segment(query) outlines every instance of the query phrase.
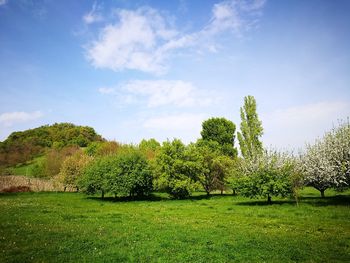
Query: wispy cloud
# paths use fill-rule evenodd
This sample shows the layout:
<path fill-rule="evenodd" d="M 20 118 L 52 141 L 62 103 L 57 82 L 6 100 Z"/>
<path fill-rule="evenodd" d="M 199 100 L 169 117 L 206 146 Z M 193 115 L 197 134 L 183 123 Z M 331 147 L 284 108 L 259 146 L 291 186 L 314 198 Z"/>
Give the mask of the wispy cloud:
<path fill-rule="evenodd" d="M 195 130 L 196 132 L 200 131 L 201 125 L 203 121 L 206 117 L 206 114 L 183 113 L 180 114 L 166 115 L 154 117 L 148 119 L 143 122 L 143 127 L 147 129 L 153 130 L 170 131 L 191 131 Z"/>
<path fill-rule="evenodd" d="M 14 125 L 12 124 L 27 122 L 35 120 L 40 118 L 43 116 L 42 112 L 38 111 L 33 111 L 35 112 L 9 112 L 0 114 L 0 124 L 2 124 L 7 127 Z"/>
<path fill-rule="evenodd" d="M 101 13 L 101 6 L 94 2 L 91 10 L 83 16 L 83 20 L 85 24 L 90 24 L 103 21 L 103 17 Z"/>
<path fill-rule="evenodd" d="M 231 32 L 238 36 L 253 26 L 257 21 L 257 19 L 264 5 L 265 1 L 261 0 L 248 1 L 240 0 L 228 0 L 214 5 L 212 11 L 212 16 L 207 25 L 203 26 L 201 30 L 190 33 L 182 33 L 174 27 L 167 17 L 163 15 L 157 10 L 150 8 L 140 8 L 136 10 L 128 10 L 120 9 L 115 11 L 115 15 L 118 19 L 118 23 L 110 23 L 106 25 L 100 30 L 98 39 L 88 44 L 86 50 L 86 55 L 91 64 L 97 68 L 105 68 L 120 71 L 126 69 L 137 70 L 159 75 L 165 73 L 168 67 L 166 59 L 177 50 L 197 46 L 203 46 L 208 50 L 215 53 L 218 49 L 212 44 L 214 36 L 226 32 Z"/>
<path fill-rule="evenodd" d="M 132 103 L 141 103 L 145 105 L 149 108 L 153 108 L 162 106 L 191 107 L 209 106 L 215 102 L 213 98 L 209 92 L 201 91 L 191 83 L 179 80 L 133 80 L 128 82 L 127 82 L 117 88 L 99 88 L 99 92 L 102 94 L 115 95 L 122 101 L 127 104 Z M 217 101 L 219 96 L 215 96 Z"/>
<path fill-rule="evenodd" d="M 7 2 L 7 0 L 0 0 L 0 6 L 2 6 L 6 4 Z"/>

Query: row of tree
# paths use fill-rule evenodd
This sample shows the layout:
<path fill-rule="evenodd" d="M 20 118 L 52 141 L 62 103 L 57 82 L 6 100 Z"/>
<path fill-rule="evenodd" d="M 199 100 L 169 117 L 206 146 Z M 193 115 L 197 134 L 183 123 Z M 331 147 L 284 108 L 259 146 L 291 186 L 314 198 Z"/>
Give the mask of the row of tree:
<path fill-rule="evenodd" d="M 242 156 L 239 156 L 235 143 L 236 126 L 232 122 L 224 118 L 211 118 L 203 122 L 202 126 L 201 137 L 197 142 L 186 145 L 177 139 L 160 143 L 153 139 L 141 141 L 139 145 L 122 145 L 115 142 L 103 142 L 90 144 L 85 150 L 67 158 L 63 164 L 60 175 L 61 181 L 66 185 L 73 185 L 90 194 L 100 192 L 103 197 L 107 193 L 111 193 L 117 196 L 133 196 L 146 195 L 154 190 L 165 191 L 175 198 L 184 198 L 190 196 L 193 191 L 204 190 L 208 195 L 214 191 L 226 191 L 230 189 L 235 193 L 251 197 L 265 197 L 270 203 L 273 196 L 284 196 L 292 195 L 297 196 L 297 190 L 301 187 L 306 185 L 316 187 L 324 197 L 324 190 L 328 188 L 334 188 L 341 190 L 349 187 L 350 133 L 349 122 L 342 124 L 328 133 L 313 145 L 308 145 L 305 153 L 297 156 L 287 153 L 264 149 L 260 139 L 263 133 L 262 124 L 256 111 L 256 102 L 253 96 L 249 96 L 244 99 L 244 105 L 241 109 L 241 121 L 240 130 L 237 134 Z"/>

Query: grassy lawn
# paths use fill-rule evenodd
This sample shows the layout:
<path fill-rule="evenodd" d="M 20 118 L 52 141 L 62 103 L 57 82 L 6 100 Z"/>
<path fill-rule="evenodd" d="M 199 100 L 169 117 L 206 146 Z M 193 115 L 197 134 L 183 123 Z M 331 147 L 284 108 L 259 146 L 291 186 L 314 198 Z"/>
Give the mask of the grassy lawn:
<path fill-rule="evenodd" d="M 326 192 L 327 197 L 322 201 L 317 192 L 307 189 L 302 194 L 299 207 L 291 200 L 275 199 L 274 205 L 266 205 L 264 201 L 260 201 L 230 196 L 214 196 L 208 199 L 198 195 L 189 200 L 168 200 L 165 196 L 159 195 L 155 196 L 152 201 L 124 201 L 102 200 L 75 193 L 38 193 L 4 194 L 0 195 L 0 262 L 67 262 L 85 261 L 93 262 L 280 262 L 350 262 L 350 199 L 349 192 L 337 197 L 334 192 Z"/>

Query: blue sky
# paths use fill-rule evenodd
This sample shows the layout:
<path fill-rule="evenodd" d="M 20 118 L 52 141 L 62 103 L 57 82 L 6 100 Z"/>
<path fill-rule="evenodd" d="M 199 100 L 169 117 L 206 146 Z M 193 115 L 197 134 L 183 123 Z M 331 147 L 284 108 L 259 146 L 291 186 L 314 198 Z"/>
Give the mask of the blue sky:
<path fill-rule="evenodd" d="M 191 0 L 155 1 L 128 1 L 124 0 L 104 1 L 0 0 L 0 140 L 4 140 L 11 132 L 59 122 L 71 122 L 76 124 L 92 126 L 107 139 L 137 143 L 143 138 L 155 138 L 160 141 L 177 137 L 187 142 L 194 141 L 199 137 L 202 121 L 210 117 L 225 117 L 233 121 L 239 130 L 239 109 L 242 105 L 244 96 L 254 95 L 258 104 L 258 112 L 264 127 L 264 145 L 285 149 L 297 149 L 312 141 L 350 114 L 350 1 L 295 0 L 291 1 L 264 0 L 246 1 L 242 0 L 212 1 Z"/>

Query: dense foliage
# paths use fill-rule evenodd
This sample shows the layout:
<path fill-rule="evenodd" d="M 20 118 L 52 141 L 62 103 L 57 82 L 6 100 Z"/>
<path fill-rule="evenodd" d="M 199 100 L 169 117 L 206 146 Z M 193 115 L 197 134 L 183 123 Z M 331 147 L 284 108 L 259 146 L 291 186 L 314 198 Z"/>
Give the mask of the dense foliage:
<path fill-rule="evenodd" d="M 40 154 L 44 153 L 45 150 L 49 148 L 59 149 L 71 145 L 76 145 L 80 147 L 84 147 L 95 141 L 102 141 L 102 137 L 96 133 L 93 128 L 86 126 L 78 126 L 68 123 L 59 123 L 61 124 L 48 125 L 20 132 L 14 132 L 4 141 L 0 143 L 0 166 L 7 166 L 25 162 Z"/>
<path fill-rule="evenodd" d="M 201 134 L 203 142 L 204 141 L 212 142 L 216 142 L 215 146 L 215 150 L 220 150 L 224 154 L 233 157 L 237 156 L 237 150 L 234 146 L 235 138 L 235 132 L 236 128 L 235 124 L 231 121 L 224 118 L 210 118 L 202 123 L 202 129 Z"/>
<path fill-rule="evenodd" d="M 164 142 L 156 158 L 155 172 L 156 178 L 156 185 L 157 189 L 166 191 L 175 198 L 184 198 L 190 196 L 195 187 L 195 179 L 201 169 L 200 164 L 197 160 L 197 156 L 192 153 L 194 152 L 190 150 L 179 140 L 175 138 L 172 142 L 168 141 Z"/>
<path fill-rule="evenodd" d="M 116 196 L 127 196 L 131 197 L 147 195 L 152 191 L 152 174 L 147 161 L 146 157 L 139 152 L 134 150 L 125 151 L 117 155 L 109 155 L 97 159 L 87 166 L 82 177 L 81 176 L 80 185 L 87 194 L 93 194 L 100 191 L 103 198 L 106 193 L 112 193 Z"/>

